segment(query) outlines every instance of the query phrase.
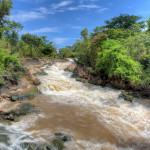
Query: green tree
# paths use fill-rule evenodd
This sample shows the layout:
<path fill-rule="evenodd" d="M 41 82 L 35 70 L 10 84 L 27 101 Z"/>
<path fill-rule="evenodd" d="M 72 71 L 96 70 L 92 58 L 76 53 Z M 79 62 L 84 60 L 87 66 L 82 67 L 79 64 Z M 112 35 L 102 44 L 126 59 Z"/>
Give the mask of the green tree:
<path fill-rule="evenodd" d="M 96 70 L 98 71 L 102 71 L 109 75 L 110 77 L 113 76 L 120 78 L 124 80 L 127 79 L 131 81 L 131 82 L 135 82 L 139 81 L 142 72 L 142 68 L 141 66 L 138 62 L 133 60 L 127 55 L 126 54 L 126 49 L 125 49 L 120 45 L 118 44 L 116 45 L 115 46 L 113 42 L 114 47 L 110 45 L 109 49 L 104 49 L 98 52 L 98 56 L 96 64 Z M 108 41 L 105 42 L 103 47 L 108 47 L 109 44 L 106 42 L 110 42 Z M 107 46 L 104 45 L 106 44 Z"/>
<path fill-rule="evenodd" d="M 136 36 L 133 36 L 123 41 L 122 44 L 127 50 L 127 54 L 133 59 L 136 61 L 139 61 L 144 67 L 145 69 L 150 58 L 150 35 L 146 33 L 142 33 Z"/>
<path fill-rule="evenodd" d="M 125 29 L 119 29 L 121 28 L 116 29 L 110 28 L 112 29 L 108 29 L 107 32 L 109 38 L 112 39 L 119 40 L 120 41 L 125 39 L 131 36 L 131 31 L 129 29 L 123 30 Z"/>
<path fill-rule="evenodd" d="M 34 41 L 34 37 L 36 36 L 28 33 L 27 34 L 23 34 L 21 38 L 24 42 L 30 46 L 30 56 L 33 57 L 33 53 Z"/>
<path fill-rule="evenodd" d="M 46 39 L 44 38 L 46 37 L 41 37 L 41 38 L 35 35 L 28 33 L 27 34 L 23 34 L 21 38 L 22 40 L 30 46 L 30 55 L 31 57 L 40 55 L 40 52 L 42 52 L 38 50 L 40 49 L 40 50 L 44 47 L 40 47 L 41 45 L 42 43 L 43 45 L 42 40 Z"/>
<path fill-rule="evenodd" d="M 46 40 L 46 36 L 37 37 L 39 36 L 35 35 L 32 34 L 28 33 L 26 33 L 28 34 L 23 34 L 21 38 L 25 43 L 29 45 L 30 49 L 29 47 L 30 51 L 30 55 L 31 57 L 38 56 L 46 55 L 50 56 L 52 52 L 56 51 L 56 50 L 52 44 L 53 43 L 48 41 L 50 40 Z"/>
<path fill-rule="evenodd" d="M 94 39 L 91 40 L 90 51 L 90 56 L 89 54 L 90 62 L 91 66 L 95 69 L 95 65 L 97 57 L 98 50 L 99 52 L 101 49 L 101 47 L 104 41 L 106 41 L 108 37 L 108 35 L 104 33 L 100 33 L 100 34 L 92 38 Z"/>
<path fill-rule="evenodd" d="M 92 31 L 90 35 L 92 39 L 94 37 L 95 37 L 102 33 L 103 31 L 104 33 L 105 27 L 104 26 L 98 27 L 97 25 L 97 27 L 93 29 L 93 33 Z"/>
<path fill-rule="evenodd" d="M 113 28 L 116 29 L 118 28 L 123 29 L 130 29 L 133 25 L 137 23 L 137 21 L 141 19 L 141 17 L 139 16 L 124 14 L 120 14 L 120 16 L 112 18 L 109 20 L 107 20 L 105 21 L 106 25 L 105 27 L 109 29 Z M 144 22 L 140 22 L 138 23 L 141 28 L 144 28 L 145 27 L 145 23 Z"/>
<path fill-rule="evenodd" d="M 12 48 L 11 52 L 12 54 L 17 53 L 18 53 L 20 57 L 30 56 L 30 46 L 22 40 L 20 40 L 16 43 L 18 44 L 13 48 Z"/>
<path fill-rule="evenodd" d="M 21 31 L 23 27 L 22 24 L 18 23 L 14 21 L 9 21 L 8 20 L 7 29 L 4 33 L 4 37 L 9 41 L 12 46 L 15 46 L 16 45 L 19 38 L 18 32 L 20 32 Z"/>
<path fill-rule="evenodd" d="M 13 5 L 12 0 L 0 0 L 0 38 L 2 38 L 2 34 L 4 30 L 5 25 L 3 24 L 7 23 L 8 19 L 7 16 L 11 15 L 10 14 L 10 9 L 14 8 L 12 7 L 12 3 Z"/>
<path fill-rule="evenodd" d="M 89 35 L 88 30 L 86 27 L 85 30 L 84 28 L 81 32 L 81 35 L 84 40 L 87 40 Z"/>
<path fill-rule="evenodd" d="M 46 56 L 53 56 L 51 55 L 56 56 L 57 54 L 55 47 L 52 45 L 52 42 L 48 43 L 50 44 L 45 45 L 42 51 L 42 53 Z"/>
<path fill-rule="evenodd" d="M 63 58 L 68 58 L 73 57 L 73 51 L 69 48 L 65 47 L 67 48 L 60 48 L 59 51 L 59 55 Z"/>
<path fill-rule="evenodd" d="M 84 41 L 80 40 L 76 40 L 78 41 L 74 44 L 74 51 L 75 51 L 74 55 L 76 59 L 76 61 L 80 64 L 87 66 L 91 66 L 90 57 L 89 57 L 91 54 L 91 42 L 89 39 Z"/>

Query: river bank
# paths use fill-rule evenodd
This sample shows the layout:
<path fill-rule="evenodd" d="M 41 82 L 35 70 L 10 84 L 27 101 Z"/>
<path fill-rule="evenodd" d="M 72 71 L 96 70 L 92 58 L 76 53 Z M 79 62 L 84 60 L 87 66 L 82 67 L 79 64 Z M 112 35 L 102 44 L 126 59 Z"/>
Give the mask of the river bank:
<path fill-rule="evenodd" d="M 79 81 L 86 83 L 91 83 L 91 84 L 103 86 L 115 88 L 121 90 L 125 90 L 127 91 L 127 95 L 132 96 L 146 98 L 150 98 L 150 86 L 144 86 L 135 84 L 131 84 L 130 82 L 126 80 L 122 80 L 119 78 L 111 77 L 111 78 L 104 74 L 97 74 L 94 72 L 88 69 L 88 68 L 78 64 L 72 64 L 65 69 L 72 72 L 73 72 L 73 76 Z"/>
<path fill-rule="evenodd" d="M 25 115 L 27 113 L 21 113 L 21 109 L 23 105 L 23 104 L 20 103 L 25 103 L 25 100 L 32 99 L 36 96 L 40 94 L 40 92 L 37 87 L 40 83 L 40 82 L 36 76 L 36 74 L 40 74 L 44 73 L 41 68 L 43 66 L 47 64 L 50 65 L 53 63 L 49 60 L 43 59 L 26 59 L 22 64 L 22 66 L 26 68 L 26 72 L 23 74 L 17 79 L 7 78 L 5 82 L 6 82 L 6 84 L 0 87 L 0 120 L 5 120 L 14 121 L 16 120 L 14 112 L 17 110 L 20 110 L 20 114 L 17 115 L 20 116 L 23 114 Z M 24 112 L 26 111 L 24 110 L 23 110 Z M 29 110 L 28 110 L 29 112 L 31 111 Z"/>

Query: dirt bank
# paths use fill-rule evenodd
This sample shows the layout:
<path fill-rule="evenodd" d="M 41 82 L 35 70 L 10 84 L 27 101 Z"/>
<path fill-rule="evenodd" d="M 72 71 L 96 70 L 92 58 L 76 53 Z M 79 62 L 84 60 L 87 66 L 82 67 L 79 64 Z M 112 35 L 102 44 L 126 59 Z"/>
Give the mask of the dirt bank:
<path fill-rule="evenodd" d="M 65 69 L 73 72 L 73 76 L 77 78 L 76 79 L 82 82 L 88 82 L 95 85 L 108 86 L 119 89 L 126 90 L 131 94 L 137 97 L 150 98 L 150 86 L 141 86 L 136 84 L 132 84 L 128 81 L 126 80 L 121 80 L 120 78 L 112 77 L 111 78 L 107 76 L 107 75 L 103 73 L 99 74 L 97 74 L 94 72 L 93 72 L 86 67 L 82 66 L 78 64 L 73 64 L 67 68 Z"/>
<path fill-rule="evenodd" d="M 46 59 L 27 59 L 21 64 L 26 68 L 26 72 L 17 79 L 16 80 L 14 79 L 7 78 L 5 82 L 6 82 L 6 84 L 2 86 L 0 86 L 0 114 L 6 114 L 11 111 L 17 108 L 20 104 L 21 103 L 25 101 L 23 100 L 30 99 L 31 99 L 40 93 L 37 88 L 37 84 L 38 86 L 40 83 L 40 82 L 36 77 L 35 75 L 38 74 L 43 74 L 41 67 L 47 64 L 49 64 L 49 66 L 52 62 L 50 60 Z"/>

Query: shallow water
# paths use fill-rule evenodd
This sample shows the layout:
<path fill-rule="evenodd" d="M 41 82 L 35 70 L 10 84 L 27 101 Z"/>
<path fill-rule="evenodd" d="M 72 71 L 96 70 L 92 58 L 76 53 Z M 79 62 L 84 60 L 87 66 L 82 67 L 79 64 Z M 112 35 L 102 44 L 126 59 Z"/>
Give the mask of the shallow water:
<path fill-rule="evenodd" d="M 103 88 L 99 86 L 96 86 L 79 82 L 72 78 L 70 72 L 65 72 L 64 69 L 72 62 L 58 62 L 51 66 L 45 66 L 43 69 L 49 74 L 45 76 L 38 76 L 42 83 L 39 87 L 39 89 L 43 94 L 33 100 L 32 99 L 32 103 L 39 107 L 41 111 L 38 115 L 34 114 L 23 117 L 19 122 L 8 125 L 6 131 L 10 130 L 12 133 L 10 134 L 14 145 L 10 144 L 9 148 L 12 149 L 16 146 L 22 141 L 21 137 L 26 136 L 25 140 L 29 140 L 29 136 L 36 142 L 41 142 L 48 141 L 53 138 L 55 132 L 62 132 L 72 136 L 74 140 L 65 144 L 65 150 L 117 150 L 115 149 L 123 150 L 150 150 L 150 100 L 134 99 L 134 103 L 127 102 L 122 99 L 118 99 L 118 95 L 119 95 L 121 91 L 110 88 Z M 4 125 L 2 123 L 0 126 Z M 18 138 L 18 140 L 14 139 Z"/>

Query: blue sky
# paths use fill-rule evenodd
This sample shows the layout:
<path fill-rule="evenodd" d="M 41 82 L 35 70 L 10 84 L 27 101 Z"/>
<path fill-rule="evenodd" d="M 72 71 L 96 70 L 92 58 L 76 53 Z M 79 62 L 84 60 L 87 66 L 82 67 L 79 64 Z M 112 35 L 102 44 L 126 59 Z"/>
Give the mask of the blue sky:
<path fill-rule="evenodd" d="M 100 26 L 104 25 L 104 21 L 109 19 L 115 16 L 119 16 L 120 13 L 127 14 L 131 14 L 143 16 L 143 20 L 147 20 L 150 15 L 150 0 L 13 0 L 13 5 L 14 9 L 12 9 L 11 14 L 12 14 L 11 19 L 12 19 L 23 24 L 24 26 L 22 33 L 30 33 L 35 34 L 40 36 L 45 35 L 49 41 L 53 41 L 57 49 L 69 45 L 73 44 L 76 40 L 80 38 L 80 31 L 86 27 L 91 32 L 96 26 Z"/>

